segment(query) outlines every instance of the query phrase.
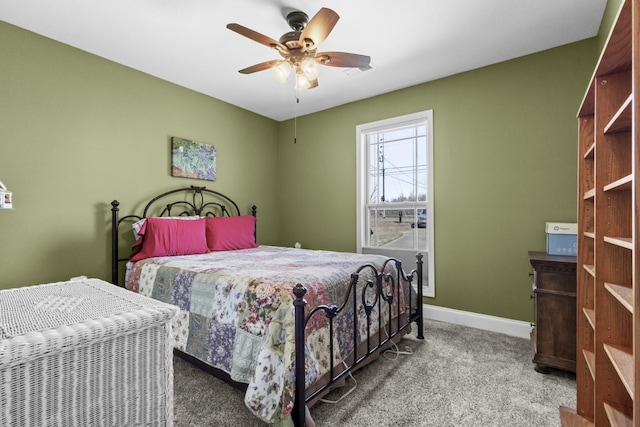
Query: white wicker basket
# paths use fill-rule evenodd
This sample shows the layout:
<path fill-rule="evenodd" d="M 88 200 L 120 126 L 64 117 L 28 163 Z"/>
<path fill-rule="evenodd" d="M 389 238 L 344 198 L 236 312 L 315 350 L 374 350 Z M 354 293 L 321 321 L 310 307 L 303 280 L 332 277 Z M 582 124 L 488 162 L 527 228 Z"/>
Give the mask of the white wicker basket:
<path fill-rule="evenodd" d="M 178 308 L 134 293 L 97 279 L 83 279 L 0 291 L 0 426 L 83 426 L 173 426 L 173 372 L 170 321 L 178 312 Z"/>

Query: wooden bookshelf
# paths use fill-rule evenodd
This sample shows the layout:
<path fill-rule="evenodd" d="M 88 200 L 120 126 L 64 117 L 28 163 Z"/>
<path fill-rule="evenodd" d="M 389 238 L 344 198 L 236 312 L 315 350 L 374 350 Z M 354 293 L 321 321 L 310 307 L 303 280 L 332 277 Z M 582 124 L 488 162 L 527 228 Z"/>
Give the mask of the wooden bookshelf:
<path fill-rule="evenodd" d="M 578 261 L 577 288 L 577 404 L 575 409 L 560 407 L 562 426 L 640 426 L 640 405 L 635 397 L 640 386 L 640 373 L 636 366 L 640 365 L 640 309 L 635 309 L 636 301 L 640 301 L 640 258 L 635 248 L 640 238 L 640 216 L 638 212 L 636 195 L 639 189 L 634 173 L 640 166 L 640 134 L 637 126 L 639 109 L 638 91 L 640 64 L 637 42 L 640 38 L 640 0 L 625 0 L 621 6 L 611 33 L 597 65 L 578 114 Z"/>

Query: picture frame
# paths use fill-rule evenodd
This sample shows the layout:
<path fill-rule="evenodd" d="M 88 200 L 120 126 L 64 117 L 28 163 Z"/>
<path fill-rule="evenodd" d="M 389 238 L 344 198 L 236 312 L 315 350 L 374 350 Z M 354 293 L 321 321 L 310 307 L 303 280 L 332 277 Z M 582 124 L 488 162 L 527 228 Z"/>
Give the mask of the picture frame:
<path fill-rule="evenodd" d="M 215 146 L 213 145 L 191 140 L 178 137 L 171 137 L 172 160 L 171 169 L 171 175 L 177 177 L 183 177 L 206 180 L 215 181 L 217 176 L 216 164 L 217 160 L 217 155 Z"/>

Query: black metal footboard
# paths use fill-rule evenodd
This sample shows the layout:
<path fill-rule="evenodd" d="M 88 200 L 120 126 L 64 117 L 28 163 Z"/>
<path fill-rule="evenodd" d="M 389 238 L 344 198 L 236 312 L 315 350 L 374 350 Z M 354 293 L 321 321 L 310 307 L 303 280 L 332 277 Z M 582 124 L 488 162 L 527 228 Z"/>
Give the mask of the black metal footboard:
<path fill-rule="evenodd" d="M 404 334 L 412 322 L 416 322 L 417 338 L 424 339 L 422 299 L 423 295 L 422 253 L 417 253 L 416 258 L 416 267 L 408 275 L 404 272 L 400 261 L 394 258 L 388 259 L 379 270 L 371 264 L 362 265 L 352 276 L 347 294 L 341 305 L 319 305 L 306 314 L 305 309 L 307 303 L 305 299 L 306 289 L 303 285 L 299 284 L 293 289 L 295 314 L 295 404 L 292 416 L 297 427 L 305 427 L 306 405 L 350 372 L 363 365 L 365 361 L 387 345 L 399 334 Z M 307 394 L 305 383 L 305 328 L 310 319 L 322 312 L 329 321 L 329 358 L 330 362 L 328 383 Z M 334 318 L 347 307 L 349 303 L 353 306 L 353 326 L 354 330 L 353 355 L 348 358 L 349 363 L 341 362 L 338 370 L 334 365 Z M 367 320 L 367 335 L 364 340 L 358 339 L 358 304 L 364 307 Z M 397 310 L 394 318 L 394 298 L 399 299 L 402 294 L 405 298 L 405 316 L 399 314 Z M 357 285 L 362 273 L 371 273 L 372 277 L 368 279 L 358 295 Z M 396 273 L 385 273 L 389 263 L 395 263 Z M 382 304 L 388 304 L 388 318 L 383 319 Z M 371 334 L 371 322 L 377 322 L 377 331 Z M 377 306 L 377 316 L 372 315 Z M 417 289 L 412 288 L 416 279 Z M 400 308 L 400 301 L 396 301 L 396 306 Z"/>

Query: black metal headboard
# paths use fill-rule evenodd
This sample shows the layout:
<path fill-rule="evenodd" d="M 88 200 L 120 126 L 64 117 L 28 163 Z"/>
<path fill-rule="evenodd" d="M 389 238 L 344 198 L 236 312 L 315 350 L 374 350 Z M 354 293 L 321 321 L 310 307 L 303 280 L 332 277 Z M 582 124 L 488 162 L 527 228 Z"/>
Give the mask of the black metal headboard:
<path fill-rule="evenodd" d="M 144 218 L 166 216 L 199 216 L 204 217 L 211 216 L 218 217 L 225 216 L 229 217 L 242 215 L 238 205 L 228 196 L 213 190 L 206 189 L 206 187 L 190 186 L 165 192 L 154 197 L 145 206 L 141 215 L 132 214 L 119 218 L 119 202 L 115 200 L 111 202 L 112 220 L 112 283 L 118 285 L 119 277 L 119 266 L 121 262 L 128 261 L 128 257 L 119 257 L 119 227 L 123 222 L 132 224 Z M 251 207 L 251 215 L 256 216 L 256 205 Z"/>

